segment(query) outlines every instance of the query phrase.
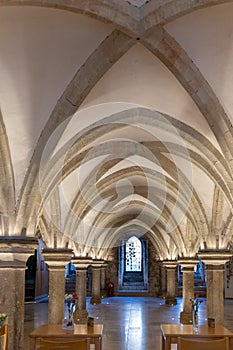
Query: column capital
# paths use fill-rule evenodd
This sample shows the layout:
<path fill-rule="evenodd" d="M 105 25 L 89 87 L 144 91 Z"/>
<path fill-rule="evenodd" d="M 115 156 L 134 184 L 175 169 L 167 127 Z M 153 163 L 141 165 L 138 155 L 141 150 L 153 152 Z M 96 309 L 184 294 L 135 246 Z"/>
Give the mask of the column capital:
<path fill-rule="evenodd" d="M 93 259 L 91 265 L 93 268 L 99 268 L 103 265 L 105 261 L 100 259 Z"/>
<path fill-rule="evenodd" d="M 106 268 L 108 266 L 108 262 L 104 261 L 101 266 L 101 267 Z"/>
<path fill-rule="evenodd" d="M 207 265 L 211 265 L 216 266 L 223 265 L 228 261 L 229 261 L 232 255 L 233 254 L 229 251 L 225 250 L 211 250 L 208 249 L 204 250 L 200 250 L 198 253 L 198 255 L 203 262 Z"/>
<path fill-rule="evenodd" d="M 181 266 L 184 271 L 187 270 L 194 270 L 194 267 L 198 264 L 199 260 L 195 258 L 189 257 L 183 257 L 178 260 L 178 264 L 181 265 Z"/>
<path fill-rule="evenodd" d="M 66 265 L 70 261 L 73 254 L 73 250 L 72 249 L 54 248 L 44 248 L 42 251 L 42 255 L 44 256 L 45 262 L 50 266 L 48 267 L 57 268 L 62 267 Z"/>
<path fill-rule="evenodd" d="M 165 266 L 167 268 L 176 268 L 178 264 L 177 260 L 164 260 L 163 262 L 163 266 Z"/>
<path fill-rule="evenodd" d="M 0 268 L 25 268 L 26 262 L 30 255 L 34 254 L 34 250 L 38 247 L 38 241 L 35 237 L 15 236 L 0 236 Z"/>
<path fill-rule="evenodd" d="M 76 268 L 77 270 L 82 269 L 87 269 L 88 266 L 92 264 L 92 258 L 84 257 L 74 257 L 73 259 L 72 257 L 72 262 Z"/>

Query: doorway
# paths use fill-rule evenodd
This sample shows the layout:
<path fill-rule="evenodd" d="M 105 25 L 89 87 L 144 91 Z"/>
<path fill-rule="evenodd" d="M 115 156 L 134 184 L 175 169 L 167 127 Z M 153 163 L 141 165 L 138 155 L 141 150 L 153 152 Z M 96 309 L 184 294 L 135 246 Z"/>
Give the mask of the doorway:
<path fill-rule="evenodd" d="M 148 290 L 148 251 L 147 242 L 143 238 L 133 235 L 122 242 L 121 246 L 118 248 L 119 260 L 118 258 L 119 263 L 118 286 L 119 290 L 134 291 L 142 291 L 144 292 Z"/>

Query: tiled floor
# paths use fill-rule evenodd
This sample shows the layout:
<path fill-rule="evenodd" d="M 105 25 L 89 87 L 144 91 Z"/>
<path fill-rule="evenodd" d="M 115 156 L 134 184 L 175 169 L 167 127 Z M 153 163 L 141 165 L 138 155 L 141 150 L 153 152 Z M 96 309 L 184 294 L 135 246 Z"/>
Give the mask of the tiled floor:
<path fill-rule="evenodd" d="M 113 297 L 102 299 L 102 304 L 96 306 L 90 305 L 89 298 L 87 300 L 87 308 L 89 315 L 94 317 L 96 323 L 101 323 L 104 325 L 103 346 L 103 350 L 161 350 L 161 346 L 160 323 L 179 323 L 179 315 L 182 308 L 182 298 L 177 298 L 178 302 L 176 306 L 169 307 L 165 305 L 163 299 L 148 297 Z M 29 350 L 28 341 L 28 333 L 40 325 L 47 323 L 47 308 L 48 304 L 45 301 L 44 303 L 30 304 L 25 305 L 25 350 Z M 233 332 L 233 300 L 225 300 L 225 327 Z M 206 323 L 206 304 L 204 301 L 199 308 L 199 315 L 200 323 Z"/>

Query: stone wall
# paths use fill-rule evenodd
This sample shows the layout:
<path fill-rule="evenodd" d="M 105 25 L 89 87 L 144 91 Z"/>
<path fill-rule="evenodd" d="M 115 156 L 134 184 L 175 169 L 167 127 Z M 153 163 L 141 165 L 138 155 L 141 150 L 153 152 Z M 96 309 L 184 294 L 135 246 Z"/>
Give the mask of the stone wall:
<path fill-rule="evenodd" d="M 150 294 L 154 296 L 159 296 L 160 290 L 160 268 L 158 256 L 154 247 L 150 241 L 148 239 L 148 289 Z"/>
<path fill-rule="evenodd" d="M 106 278 L 107 282 L 110 281 L 114 283 L 115 289 L 116 291 L 118 288 L 118 247 L 114 247 L 111 251 L 110 258 L 111 259 L 109 263 L 108 262 L 108 266 L 106 274 Z"/>

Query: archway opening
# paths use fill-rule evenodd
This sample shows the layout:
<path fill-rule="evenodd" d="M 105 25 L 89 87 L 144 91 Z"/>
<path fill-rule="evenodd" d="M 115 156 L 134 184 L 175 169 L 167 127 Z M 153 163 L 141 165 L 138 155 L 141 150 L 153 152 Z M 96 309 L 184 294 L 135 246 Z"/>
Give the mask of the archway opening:
<path fill-rule="evenodd" d="M 124 240 L 119 248 L 119 269 L 118 282 L 119 290 L 133 291 L 134 290 L 143 292 L 148 290 L 148 253 L 147 244 L 145 240 L 134 235 L 125 240 Z"/>

